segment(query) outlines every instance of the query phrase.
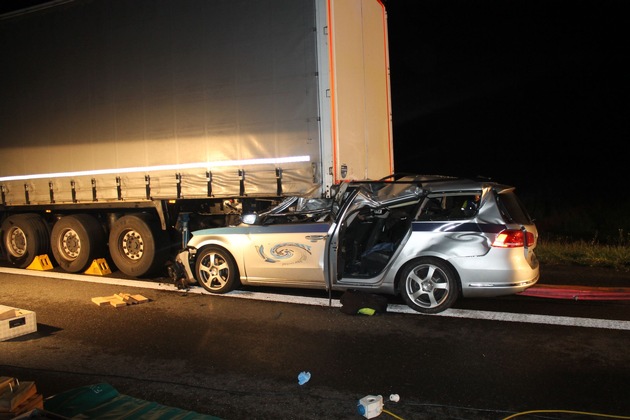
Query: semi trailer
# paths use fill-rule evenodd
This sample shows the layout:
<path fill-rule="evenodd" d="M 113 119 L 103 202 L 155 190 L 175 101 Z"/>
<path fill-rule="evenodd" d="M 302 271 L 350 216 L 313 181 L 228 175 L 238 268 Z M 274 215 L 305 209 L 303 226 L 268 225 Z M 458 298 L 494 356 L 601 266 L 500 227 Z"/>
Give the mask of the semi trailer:
<path fill-rule="evenodd" d="M 69 273 L 82 273 L 97 259 L 104 258 L 123 274 L 139 278 L 157 273 L 185 242 L 186 231 L 235 223 L 240 213 L 263 211 L 287 196 L 328 197 L 335 185 L 347 180 L 378 179 L 394 172 L 386 7 L 378 0 L 56 0 L 0 15 L 0 210 L 1 258 L 8 265 L 27 269 L 38 256 L 48 255 L 54 265 Z"/>

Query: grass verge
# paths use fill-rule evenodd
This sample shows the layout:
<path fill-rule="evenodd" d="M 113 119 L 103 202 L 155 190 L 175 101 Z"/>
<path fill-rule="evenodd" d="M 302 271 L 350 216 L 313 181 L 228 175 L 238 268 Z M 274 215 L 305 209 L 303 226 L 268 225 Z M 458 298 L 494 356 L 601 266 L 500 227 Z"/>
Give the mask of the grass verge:
<path fill-rule="evenodd" d="M 541 264 L 546 265 L 560 264 L 612 268 L 619 271 L 630 272 L 630 246 L 618 245 L 605 245 L 593 242 L 589 242 L 581 240 L 577 241 L 547 240 L 539 239 L 535 252 Z"/>

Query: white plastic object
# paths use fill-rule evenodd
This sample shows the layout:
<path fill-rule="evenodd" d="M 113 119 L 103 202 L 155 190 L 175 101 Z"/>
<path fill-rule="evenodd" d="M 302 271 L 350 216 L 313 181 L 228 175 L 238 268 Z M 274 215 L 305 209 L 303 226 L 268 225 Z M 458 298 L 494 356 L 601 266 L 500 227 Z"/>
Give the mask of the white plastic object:
<path fill-rule="evenodd" d="M 390 401 L 395 402 L 399 402 L 400 400 L 400 396 L 397 394 L 391 394 L 389 398 Z"/>
<path fill-rule="evenodd" d="M 381 395 L 367 395 L 359 400 L 357 405 L 357 409 L 358 413 L 369 419 L 376 417 L 381 414 L 383 407 L 383 399 Z"/>

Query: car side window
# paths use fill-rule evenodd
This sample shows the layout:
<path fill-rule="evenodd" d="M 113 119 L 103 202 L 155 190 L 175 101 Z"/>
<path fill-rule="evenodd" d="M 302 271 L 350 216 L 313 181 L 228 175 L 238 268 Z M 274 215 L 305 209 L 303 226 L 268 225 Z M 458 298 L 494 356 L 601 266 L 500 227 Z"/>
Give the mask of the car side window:
<path fill-rule="evenodd" d="M 447 194 L 442 195 L 436 194 L 429 195 L 424 201 L 421 206 L 416 220 L 422 221 L 459 220 L 473 217 L 477 213 L 480 202 L 480 194 L 470 193 L 457 195 Z"/>
<path fill-rule="evenodd" d="M 428 221 L 433 220 L 437 220 L 441 219 L 444 211 L 442 207 L 442 199 L 439 197 L 427 197 L 422 204 L 420 208 L 418 216 L 415 220 Z"/>

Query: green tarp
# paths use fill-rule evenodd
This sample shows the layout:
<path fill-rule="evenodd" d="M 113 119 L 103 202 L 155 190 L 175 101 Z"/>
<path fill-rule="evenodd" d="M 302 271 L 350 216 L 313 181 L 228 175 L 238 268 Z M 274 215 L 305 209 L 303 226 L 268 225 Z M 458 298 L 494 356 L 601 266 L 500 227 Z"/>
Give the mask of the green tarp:
<path fill-rule="evenodd" d="M 117 390 L 107 383 L 100 383 L 93 385 L 77 388 L 58 394 L 44 401 L 44 410 L 67 418 L 80 419 L 137 419 L 202 420 L 221 420 L 220 418 L 162 405 L 155 402 L 146 401 L 121 394 Z"/>

